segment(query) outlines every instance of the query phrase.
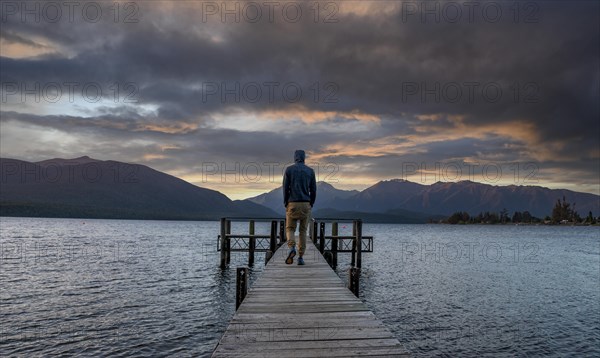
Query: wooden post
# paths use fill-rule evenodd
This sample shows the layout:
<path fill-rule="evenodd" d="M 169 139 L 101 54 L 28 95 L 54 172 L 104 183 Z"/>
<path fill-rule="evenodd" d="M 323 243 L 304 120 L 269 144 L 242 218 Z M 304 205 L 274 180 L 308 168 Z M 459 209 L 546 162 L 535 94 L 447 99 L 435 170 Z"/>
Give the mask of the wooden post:
<path fill-rule="evenodd" d="M 272 252 L 269 250 L 265 252 L 265 266 L 266 266 L 268 262 L 269 262 L 273 255 L 273 252 Z"/>
<path fill-rule="evenodd" d="M 331 227 L 332 232 L 332 236 L 338 236 L 338 223 L 336 222 L 332 222 L 332 229 Z"/>
<path fill-rule="evenodd" d="M 315 221 L 313 224 L 311 232 L 312 233 L 311 237 L 312 236 L 313 243 L 316 245 L 317 244 L 318 228 L 318 223 Z"/>
<path fill-rule="evenodd" d="M 353 222 L 352 237 L 353 235 L 352 243 L 351 262 L 351 266 L 355 267 L 356 249 L 356 220 L 354 220 Z"/>
<path fill-rule="evenodd" d="M 277 248 L 277 221 L 275 220 L 274 219 L 271 223 L 270 242 L 270 251 L 274 254 Z"/>
<path fill-rule="evenodd" d="M 255 251 L 256 238 L 254 237 L 255 233 L 255 221 L 250 219 L 249 224 L 249 250 L 248 263 L 249 267 L 254 265 Z"/>
<path fill-rule="evenodd" d="M 227 264 L 229 264 L 231 259 L 231 240 L 227 235 L 231 234 L 231 220 L 227 220 L 226 231 L 226 242 L 225 240 L 226 246 L 226 250 Z"/>
<path fill-rule="evenodd" d="M 281 220 L 279 224 L 280 224 L 279 233 L 280 239 L 279 246 L 286 242 L 286 230 L 285 226 L 286 224 L 285 220 Z"/>
<path fill-rule="evenodd" d="M 248 267 L 237 267 L 236 274 L 236 310 L 238 309 L 247 294 L 248 284 L 249 271 Z"/>
<path fill-rule="evenodd" d="M 221 269 L 225 269 L 227 265 L 225 241 L 226 231 L 226 218 L 221 218 L 220 221 L 220 246 L 221 250 L 220 255 L 220 267 Z"/>
<path fill-rule="evenodd" d="M 325 251 L 323 255 L 324 259 L 325 259 L 329 266 L 333 268 L 333 257 L 331 251 Z"/>
<path fill-rule="evenodd" d="M 362 220 L 360 219 L 355 223 L 357 224 L 356 229 L 356 247 L 357 245 L 356 252 L 356 267 L 360 269 L 361 268 L 362 258 Z"/>
<path fill-rule="evenodd" d="M 321 222 L 320 225 L 320 234 L 319 251 L 323 254 L 325 250 L 325 222 Z"/>
<path fill-rule="evenodd" d="M 338 247 L 338 223 L 333 221 L 332 226 L 332 236 L 331 245 L 332 261 L 331 265 L 333 269 L 336 269 L 337 265 Z"/>
<path fill-rule="evenodd" d="M 354 268 L 354 267 L 349 269 L 349 288 L 353 294 L 357 297 L 359 297 L 359 284 L 360 272 L 360 268 Z"/>

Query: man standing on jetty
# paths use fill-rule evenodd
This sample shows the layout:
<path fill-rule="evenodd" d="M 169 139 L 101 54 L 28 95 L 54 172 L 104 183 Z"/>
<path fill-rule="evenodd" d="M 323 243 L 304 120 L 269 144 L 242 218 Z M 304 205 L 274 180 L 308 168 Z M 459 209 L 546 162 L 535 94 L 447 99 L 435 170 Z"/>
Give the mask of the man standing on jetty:
<path fill-rule="evenodd" d="M 302 150 L 296 150 L 294 154 L 294 160 L 295 164 L 287 167 L 283 179 L 283 190 L 284 204 L 286 208 L 286 232 L 288 247 L 289 248 L 286 260 L 286 264 L 292 264 L 296 253 L 295 233 L 298 220 L 299 222 L 299 252 L 298 265 L 304 265 L 303 255 L 306 247 L 306 235 L 312 208 L 316 198 L 316 183 L 315 174 L 313 169 L 305 165 L 305 152 Z"/>

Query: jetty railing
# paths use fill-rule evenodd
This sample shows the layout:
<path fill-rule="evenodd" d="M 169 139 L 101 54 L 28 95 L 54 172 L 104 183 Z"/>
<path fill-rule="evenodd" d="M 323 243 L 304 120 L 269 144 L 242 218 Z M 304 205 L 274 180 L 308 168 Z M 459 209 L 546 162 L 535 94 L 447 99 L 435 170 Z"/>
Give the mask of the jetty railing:
<path fill-rule="evenodd" d="M 225 269 L 230 263 L 232 252 L 248 252 L 248 265 L 253 266 L 256 252 L 265 252 L 265 265 L 270 259 L 278 248 L 286 242 L 285 218 L 235 218 L 220 218 L 220 233 L 217 238 L 217 251 L 220 251 L 220 268 Z M 333 269 L 337 268 L 338 253 L 351 253 L 351 266 L 359 268 L 362 264 L 362 252 L 373 252 L 373 236 L 362 236 L 362 221 L 358 219 L 328 218 L 312 218 L 308 232 L 310 238 Z M 232 233 L 231 228 L 232 221 L 248 223 L 248 233 Z M 271 222 L 269 235 L 255 233 L 256 222 Z M 339 223 L 352 223 L 352 235 L 339 235 Z M 329 225 L 330 236 L 326 234 Z"/>

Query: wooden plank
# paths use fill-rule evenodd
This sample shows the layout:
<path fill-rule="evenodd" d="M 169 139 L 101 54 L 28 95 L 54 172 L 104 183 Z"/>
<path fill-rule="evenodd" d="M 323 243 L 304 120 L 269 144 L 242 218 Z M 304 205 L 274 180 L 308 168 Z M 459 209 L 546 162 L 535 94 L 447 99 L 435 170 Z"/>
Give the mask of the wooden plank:
<path fill-rule="evenodd" d="M 347 328 L 325 327 L 273 329 L 256 329 L 252 330 L 238 329 L 228 329 L 220 341 L 224 344 L 242 344 L 246 342 L 264 342 L 268 343 L 280 341 L 307 341 L 330 340 L 374 339 L 393 338 L 393 335 L 384 327 L 374 327 L 358 329 L 354 327 Z"/>
<path fill-rule="evenodd" d="M 266 346 L 261 342 L 255 342 L 247 343 L 241 350 L 239 344 L 233 345 L 223 345 L 220 351 L 223 356 L 236 356 L 236 354 L 243 354 L 253 356 L 258 356 L 262 355 L 267 356 L 279 355 L 281 357 L 297 356 L 312 357 L 318 356 L 322 357 L 327 356 L 355 356 L 359 355 L 364 356 L 372 355 L 379 356 L 407 356 L 406 352 L 396 339 L 390 338 L 386 339 L 370 339 L 348 340 L 312 341 L 304 341 L 274 342 Z"/>
<path fill-rule="evenodd" d="M 313 308 L 311 307 L 302 306 L 290 308 L 284 308 L 278 307 L 274 309 L 273 308 L 257 306 L 246 308 L 240 306 L 240 312 L 267 313 L 284 313 L 294 310 L 292 311 L 298 314 L 311 313 L 339 312 L 341 312 L 367 311 L 368 309 L 364 305 L 358 306 L 345 306 L 341 307 L 333 306 L 325 306 Z"/>
<path fill-rule="evenodd" d="M 386 357 L 407 356 L 407 352 L 389 330 L 368 308 L 365 304 L 353 295 L 326 262 L 311 241 L 308 241 L 305 256 L 306 266 L 288 265 L 284 263 L 287 250 L 285 244 L 278 249 L 262 274 L 250 289 L 245 299 L 231 320 L 227 329 L 213 353 L 213 357 L 349 357 L 357 356 Z"/>
<path fill-rule="evenodd" d="M 292 350 L 284 348 L 277 350 L 264 350 L 260 353 L 244 352 L 240 352 L 236 350 L 220 352 L 213 355 L 213 357 L 271 357 L 275 358 L 288 357 L 300 357 L 305 358 L 320 357 L 354 357 L 358 356 L 381 357 L 406 357 L 408 356 L 402 347 L 367 347 L 345 348 L 318 348 L 304 347 L 296 350 Z"/>
<path fill-rule="evenodd" d="M 281 313 L 253 313 L 237 312 L 232 319 L 232 323 L 236 320 L 244 320 L 250 322 L 258 320 L 271 322 L 276 321 L 280 321 L 287 322 L 291 320 L 310 320 L 324 324 L 324 322 L 330 322 L 336 319 L 348 319 L 357 321 L 362 320 L 368 320 L 370 321 L 377 320 L 374 314 L 370 311 L 357 311 L 355 312 L 349 312 L 341 316 L 337 313 L 306 313 L 301 315 L 301 316 L 293 312 Z"/>
<path fill-rule="evenodd" d="M 322 348 L 318 349 L 304 348 L 292 351 L 288 349 L 283 348 L 277 351 L 261 351 L 261 353 L 243 352 L 231 351 L 233 352 L 219 352 L 214 354 L 213 357 L 243 357 L 260 358 L 265 357 L 270 358 L 293 357 L 297 358 L 330 357 L 355 357 L 359 356 L 378 357 L 408 357 L 409 355 L 400 347 L 380 347 L 358 348 L 341 349 L 337 348 Z"/>
<path fill-rule="evenodd" d="M 317 349 L 330 348 L 334 347 L 339 348 L 375 347 L 401 347 L 395 338 L 385 338 L 383 339 L 367 339 L 345 340 L 320 340 L 310 341 L 310 347 Z M 264 351 L 273 350 L 279 350 L 286 349 L 291 350 L 306 349 L 308 345 L 307 342 L 302 341 L 284 341 L 280 342 L 274 342 L 266 346 L 261 342 L 250 342 L 245 345 L 250 351 L 258 349 L 263 349 Z M 226 351 L 239 350 L 239 345 L 230 345 L 224 344 L 222 348 Z"/>
<path fill-rule="evenodd" d="M 265 321 L 257 320 L 249 320 L 237 319 L 231 321 L 231 326 L 236 328 L 236 325 L 243 325 L 247 330 L 256 329 L 273 329 L 296 328 L 331 328 L 329 327 L 340 328 L 354 327 L 358 326 L 363 328 L 374 327 L 378 327 L 377 325 L 373 326 L 373 320 L 369 319 L 342 318 L 330 319 L 323 322 L 319 322 L 314 320 L 302 319 L 298 319 L 294 317 L 292 322 L 279 320 L 269 320 Z"/>

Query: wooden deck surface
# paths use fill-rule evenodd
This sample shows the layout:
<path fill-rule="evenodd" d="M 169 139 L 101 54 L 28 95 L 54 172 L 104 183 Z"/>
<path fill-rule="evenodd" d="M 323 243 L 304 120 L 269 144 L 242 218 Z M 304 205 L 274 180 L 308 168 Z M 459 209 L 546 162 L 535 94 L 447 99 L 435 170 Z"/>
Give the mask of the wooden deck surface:
<path fill-rule="evenodd" d="M 292 266 L 284 263 L 288 248 L 284 244 L 275 254 L 261 275 L 249 290 L 248 294 L 232 319 L 227 329 L 213 353 L 213 357 L 341 357 L 367 356 L 390 357 L 409 356 L 399 342 L 365 305 L 362 301 L 355 297 L 337 275 L 329 266 L 310 240 L 307 240 L 307 249 L 304 257 L 306 266 L 297 266 L 297 255 Z"/>

